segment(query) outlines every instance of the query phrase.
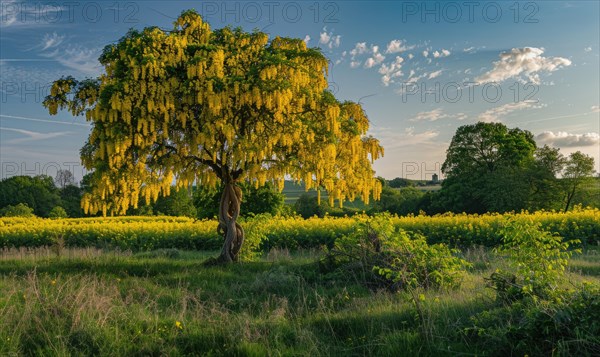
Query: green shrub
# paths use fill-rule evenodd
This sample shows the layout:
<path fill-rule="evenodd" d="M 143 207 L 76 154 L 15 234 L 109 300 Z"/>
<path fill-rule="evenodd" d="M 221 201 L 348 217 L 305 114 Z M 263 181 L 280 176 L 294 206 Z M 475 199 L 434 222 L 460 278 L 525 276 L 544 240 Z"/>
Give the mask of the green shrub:
<path fill-rule="evenodd" d="M 568 248 L 571 243 L 579 243 L 578 239 L 567 243 L 557 235 L 541 229 L 541 224 L 528 217 L 508 218 L 506 225 L 499 232 L 502 238 L 502 244 L 494 249 L 499 253 L 507 256 L 509 264 L 509 271 L 498 270 L 491 278 L 492 285 L 498 291 L 500 299 L 509 300 L 518 295 L 513 291 L 517 285 L 523 294 L 535 297 L 543 297 L 554 292 L 564 272 L 572 253 Z"/>
<path fill-rule="evenodd" d="M 34 217 L 34 210 L 25 204 L 20 203 L 16 205 L 9 205 L 1 209 L 0 210 L 0 216 L 5 217 Z"/>
<path fill-rule="evenodd" d="M 469 343 L 477 345 L 494 356 L 551 356 L 598 356 L 600 352 L 600 287 L 589 284 L 585 284 L 570 292 L 562 291 L 557 293 L 552 299 L 534 301 L 530 299 L 517 302 L 479 313 L 471 318 L 472 326 L 465 329 L 466 338 Z"/>
<path fill-rule="evenodd" d="M 54 219 L 62 218 L 66 218 L 68 217 L 67 213 L 63 208 L 59 206 L 56 206 L 49 212 L 48 217 Z"/>
<path fill-rule="evenodd" d="M 454 255 L 457 251 L 443 244 L 428 245 L 425 237 L 401 230 L 395 229 L 389 214 L 380 214 L 365 222 L 358 223 L 355 232 L 338 239 L 335 244 L 321 264 L 324 268 L 343 274 L 350 272 L 372 287 L 385 287 L 392 290 L 422 288 L 453 288 L 459 286 L 463 277 L 464 269 L 470 264 Z"/>

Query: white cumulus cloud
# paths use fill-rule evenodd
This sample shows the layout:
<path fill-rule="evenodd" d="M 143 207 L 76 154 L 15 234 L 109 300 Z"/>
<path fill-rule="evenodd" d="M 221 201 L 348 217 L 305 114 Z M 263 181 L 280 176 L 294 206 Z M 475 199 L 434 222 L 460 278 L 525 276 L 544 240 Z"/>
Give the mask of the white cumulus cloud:
<path fill-rule="evenodd" d="M 501 53 L 499 61 L 494 62 L 494 68 L 475 79 L 477 83 L 501 82 L 510 78 L 520 78 L 524 76 L 526 79 L 535 84 L 540 84 L 539 72 L 553 72 L 563 67 L 570 66 L 572 62 L 568 59 L 560 57 L 543 57 L 544 49 L 532 47 L 526 47 L 522 48 L 514 48 L 510 51 Z"/>
<path fill-rule="evenodd" d="M 436 58 L 440 58 L 449 56 L 452 53 L 449 50 L 443 49 L 439 52 L 440 51 L 434 51 L 433 53 L 433 57 Z"/>
<path fill-rule="evenodd" d="M 406 46 L 403 42 L 404 41 L 396 39 L 391 41 L 390 41 L 387 46 L 385 53 L 390 54 L 402 52 L 413 49 L 415 47 L 414 45 L 410 46 Z"/>
<path fill-rule="evenodd" d="M 321 31 L 319 39 L 319 44 L 320 44 L 324 45 L 330 49 L 339 47 L 341 42 L 341 35 L 334 35 L 333 32 L 327 32 L 327 28 L 325 26 L 322 33 Z"/>
<path fill-rule="evenodd" d="M 371 68 L 381 63 L 385 60 L 385 56 L 380 53 L 376 52 L 375 51 L 374 55 L 366 60 L 364 66 L 366 68 Z"/>
<path fill-rule="evenodd" d="M 395 61 L 387 64 L 383 63 L 378 71 L 382 76 L 381 80 L 384 86 L 389 86 L 390 83 L 393 83 L 394 78 L 400 77 L 404 74 L 401 70 L 404 60 L 401 56 L 396 56 Z"/>
<path fill-rule="evenodd" d="M 535 137 L 536 141 L 541 144 L 546 144 L 558 147 L 573 147 L 596 146 L 600 145 L 600 136 L 598 133 L 592 132 L 581 134 L 576 134 L 560 131 L 555 133 L 551 131 L 544 131 Z"/>

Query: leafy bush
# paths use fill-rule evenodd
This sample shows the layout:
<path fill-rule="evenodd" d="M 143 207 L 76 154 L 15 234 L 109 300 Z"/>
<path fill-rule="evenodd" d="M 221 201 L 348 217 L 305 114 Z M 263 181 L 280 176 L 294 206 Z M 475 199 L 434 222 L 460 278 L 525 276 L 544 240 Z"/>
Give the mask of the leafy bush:
<path fill-rule="evenodd" d="M 556 288 L 564 272 L 572 253 L 568 248 L 570 243 L 579 243 L 578 240 L 567 242 L 557 235 L 542 230 L 540 222 L 535 222 L 529 217 L 521 217 L 517 218 L 510 218 L 503 229 L 499 232 L 502 237 L 502 244 L 494 250 L 499 253 L 507 256 L 510 271 L 506 272 L 499 270 L 491 279 L 492 284 L 498 292 L 501 299 L 510 300 L 518 295 L 514 287 L 519 287 L 523 294 L 538 297 L 542 297 L 552 293 Z"/>
<path fill-rule="evenodd" d="M 261 214 L 252 217 L 244 218 L 240 222 L 244 230 L 245 236 L 244 241 L 239 254 L 241 261 L 251 261 L 257 259 L 262 254 L 261 247 L 262 243 L 266 238 L 266 234 L 269 227 L 269 222 L 272 217 L 269 213 Z"/>
<path fill-rule="evenodd" d="M 365 222 L 360 222 L 355 232 L 337 240 L 334 249 L 330 250 L 327 256 L 322 263 L 322 267 L 345 274 L 349 272 L 352 276 L 358 277 L 369 286 L 377 288 L 384 287 L 392 290 L 421 288 L 453 288 L 459 286 L 467 262 L 453 255 L 457 251 L 449 248 L 443 244 L 428 245 L 424 236 L 395 229 L 389 214 L 381 214 L 372 219 Z"/>
<path fill-rule="evenodd" d="M 536 302 L 530 299 L 517 302 L 479 313 L 471 318 L 472 326 L 465 330 L 466 337 L 469 342 L 480 346 L 487 351 L 495 351 L 490 355 L 503 356 L 519 355 L 542 356 L 596 356 L 600 354 L 600 287 L 585 283 L 574 291 L 560 291 L 551 300 L 540 300 Z"/>
<path fill-rule="evenodd" d="M 0 216 L 5 217 L 30 217 L 34 216 L 33 209 L 28 206 L 28 205 L 21 203 L 14 205 L 9 205 L 1 209 L 0 210 Z"/>
<path fill-rule="evenodd" d="M 59 206 L 56 206 L 49 212 L 48 217 L 54 219 L 62 218 L 66 218 L 68 217 L 67 213 L 64 208 L 63 208 Z"/>

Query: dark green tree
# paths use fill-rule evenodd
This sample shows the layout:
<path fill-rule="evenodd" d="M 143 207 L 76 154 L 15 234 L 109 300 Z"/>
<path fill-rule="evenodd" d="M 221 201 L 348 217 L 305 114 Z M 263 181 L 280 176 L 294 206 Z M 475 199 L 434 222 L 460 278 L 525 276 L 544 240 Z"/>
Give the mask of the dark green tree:
<path fill-rule="evenodd" d="M 53 207 L 60 205 L 61 202 L 58 189 L 55 187 L 53 179 L 49 176 L 41 175 L 36 177 L 24 176 L 14 176 L 0 181 L 0 207 L 5 207 L 9 205 L 15 206 L 21 202 L 34 210 L 35 215 L 46 218 Z"/>
<path fill-rule="evenodd" d="M 56 206 L 49 212 L 48 217 L 51 218 L 56 219 L 63 218 L 67 218 L 69 217 L 65 209 L 60 206 Z"/>
<path fill-rule="evenodd" d="M 566 160 L 558 148 L 552 148 L 546 145 L 535 150 L 534 160 L 530 167 L 528 174 L 531 187 L 531 195 L 529 205 L 530 210 L 551 209 L 558 209 L 562 208 L 564 193 L 558 176 L 564 167 Z"/>
<path fill-rule="evenodd" d="M 400 215 L 418 214 L 421 206 L 421 201 L 425 194 L 421 191 L 413 187 L 405 187 L 400 189 L 396 189 L 389 187 L 383 187 L 380 200 L 372 203 L 372 212 L 387 212 Z"/>
<path fill-rule="evenodd" d="M 410 187 L 414 186 L 414 182 L 408 179 L 398 177 L 388 181 L 387 183 L 390 187 L 395 188 Z"/>
<path fill-rule="evenodd" d="M 321 217 L 325 216 L 328 211 L 330 207 L 326 200 L 321 200 L 320 205 L 318 201 L 318 197 L 305 193 L 300 195 L 298 199 L 294 205 L 294 210 L 301 216 L 306 219 L 314 216 Z"/>
<path fill-rule="evenodd" d="M 264 186 L 257 188 L 255 186 L 246 184 L 243 188 L 243 199 L 241 207 L 243 212 L 247 212 L 253 214 L 270 213 L 268 214 L 276 215 L 282 212 L 284 201 L 284 197 L 271 183 Z"/>
<path fill-rule="evenodd" d="M 153 212 L 158 215 L 179 216 L 196 217 L 196 208 L 194 205 L 190 192 L 185 188 L 176 189 L 174 186 L 170 195 L 165 197 L 166 196 L 160 196 L 153 206 L 152 211 Z"/>
<path fill-rule="evenodd" d="M 529 191 L 528 185 L 522 183 L 524 170 L 532 161 L 536 145 L 532 134 L 528 131 L 517 128 L 511 129 L 500 123 L 486 123 L 480 122 L 475 124 L 462 126 L 458 128 L 447 151 L 447 156 L 442 168 L 446 178 L 442 185 L 441 199 L 448 210 L 456 212 L 481 213 L 492 211 L 502 212 L 526 208 Z"/>
<path fill-rule="evenodd" d="M 571 154 L 566 162 L 563 174 L 563 182 L 565 189 L 565 206 L 564 211 L 567 212 L 573 201 L 573 199 L 580 188 L 593 180 L 594 168 L 594 160 L 595 159 L 578 151 Z"/>
<path fill-rule="evenodd" d="M 61 207 L 63 207 L 69 217 L 75 218 L 78 217 L 83 217 L 84 215 L 83 209 L 81 207 L 82 190 L 80 187 L 73 185 L 68 185 L 61 189 L 60 188 Z"/>

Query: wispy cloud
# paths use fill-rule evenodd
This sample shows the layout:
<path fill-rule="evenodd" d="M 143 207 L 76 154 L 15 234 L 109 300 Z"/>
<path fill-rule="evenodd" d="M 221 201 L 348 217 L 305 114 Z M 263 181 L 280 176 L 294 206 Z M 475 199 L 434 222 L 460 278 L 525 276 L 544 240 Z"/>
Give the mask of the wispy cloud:
<path fill-rule="evenodd" d="M 2 0 L 0 16 L 0 28 L 4 30 L 19 29 L 37 27 L 52 26 L 56 24 L 56 21 L 50 21 L 55 19 L 59 19 L 68 8 L 58 5 L 58 3 L 51 3 L 45 4 L 37 2 L 31 2 L 16 0 Z"/>
<path fill-rule="evenodd" d="M 443 71 L 444 70 L 439 70 L 437 71 L 436 71 L 429 73 L 428 78 L 429 79 L 433 79 L 441 75 Z"/>
<path fill-rule="evenodd" d="M 52 120 L 36 118 L 19 116 L 8 115 L 4 114 L 0 114 L 0 117 L 8 119 L 22 120 L 35 122 L 50 123 L 59 124 L 70 125 L 86 127 L 90 127 L 91 125 L 86 123 L 74 122 L 68 122 L 56 120 Z"/>
<path fill-rule="evenodd" d="M 65 36 L 57 34 L 55 31 L 54 33 L 50 34 L 49 33 L 45 34 L 41 44 L 41 49 L 42 51 L 57 47 L 64 41 L 65 37 Z"/>
<path fill-rule="evenodd" d="M 499 122 L 501 117 L 503 117 L 513 112 L 521 110 L 530 109 L 536 109 L 544 107 L 544 105 L 535 100 L 526 100 L 526 101 L 510 103 L 495 107 L 485 111 L 479 115 L 478 120 L 485 122 Z"/>
<path fill-rule="evenodd" d="M 45 35 L 39 45 L 41 49 L 39 55 L 56 61 L 67 68 L 72 69 L 86 75 L 98 75 L 101 71 L 101 66 L 97 59 L 101 52 L 100 48 L 91 49 L 76 45 L 64 44 L 65 37 L 55 33 Z"/>
<path fill-rule="evenodd" d="M 543 57 L 544 48 L 526 47 L 523 48 L 514 48 L 509 52 L 504 52 L 500 54 L 500 60 L 495 62 L 493 69 L 476 78 L 475 81 L 479 83 L 501 82 L 510 78 L 526 79 L 535 84 L 540 84 L 539 72 L 553 72 L 563 67 L 570 66 L 572 62 L 568 59 L 560 57 Z"/>
<path fill-rule="evenodd" d="M 21 129 L 16 128 L 0 127 L 0 131 L 6 131 L 18 133 L 24 135 L 25 137 L 14 139 L 9 140 L 4 143 L 7 144 L 14 144 L 32 141 L 37 141 L 49 139 L 63 136 L 68 135 L 73 133 L 71 132 L 65 131 L 45 133 L 32 131 Z"/>
<path fill-rule="evenodd" d="M 444 111 L 440 108 L 438 108 L 433 110 L 420 112 L 415 116 L 409 119 L 411 121 L 436 121 L 442 119 L 452 119 L 463 120 L 467 118 L 466 114 L 462 113 L 450 114 L 442 112 Z"/>
<path fill-rule="evenodd" d="M 389 149 L 394 149 L 402 147 L 411 146 L 430 143 L 440 135 L 439 131 L 433 130 L 428 130 L 421 132 L 417 132 L 414 127 L 405 128 L 404 132 L 390 129 L 391 128 L 377 128 L 371 131 L 380 141 L 386 150 Z"/>
<path fill-rule="evenodd" d="M 546 144 L 558 147 L 575 147 L 596 146 L 600 145 L 600 136 L 598 133 L 592 132 L 581 134 L 576 134 L 560 131 L 555 133 L 551 131 L 545 131 L 542 133 L 538 134 L 535 138 L 538 143 L 542 144 Z"/>

